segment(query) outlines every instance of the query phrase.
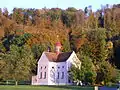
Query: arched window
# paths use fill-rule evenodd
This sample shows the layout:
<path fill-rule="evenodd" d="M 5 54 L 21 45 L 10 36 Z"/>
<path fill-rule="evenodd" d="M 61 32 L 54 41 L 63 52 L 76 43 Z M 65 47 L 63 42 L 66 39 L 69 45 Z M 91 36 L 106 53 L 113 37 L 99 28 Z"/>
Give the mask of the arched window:
<path fill-rule="evenodd" d="M 46 72 L 44 72 L 44 79 L 46 79 Z"/>
<path fill-rule="evenodd" d="M 62 76 L 61 79 L 64 79 L 64 72 L 62 72 Z"/>
<path fill-rule="evenodd" d="M 42 70 L 42 65 L 41 68 Z"/>
<path fill-rule="evenodd" d="M 59 79 L 59 71 L 58 74 L 57 79 Z"/>
<path fill-rule="evenodd" d="M 45 68 L 46 70 L 46 65 Z"/>
<path fill-rule="evenodd" d="M 42 79 L 42 72 L 40 72 L 40 79 Z"/>

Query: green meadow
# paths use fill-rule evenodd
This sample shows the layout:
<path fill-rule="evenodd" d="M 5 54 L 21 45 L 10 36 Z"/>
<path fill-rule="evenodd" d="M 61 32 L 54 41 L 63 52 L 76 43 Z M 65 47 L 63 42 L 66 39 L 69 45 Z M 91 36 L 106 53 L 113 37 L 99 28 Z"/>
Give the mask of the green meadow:
<path fill-rule="evenodd" d="M 24 86 L 25 85 L 21 86 L 17 85 L 19 86 L 5 86 L 7 85 L 3 86 L 4 85 L 0 86 L 0 90 L 94 90 L 94 88 L 92 87 L 87 87 L 73 86 L 28 86 L 26 85 Z"/>

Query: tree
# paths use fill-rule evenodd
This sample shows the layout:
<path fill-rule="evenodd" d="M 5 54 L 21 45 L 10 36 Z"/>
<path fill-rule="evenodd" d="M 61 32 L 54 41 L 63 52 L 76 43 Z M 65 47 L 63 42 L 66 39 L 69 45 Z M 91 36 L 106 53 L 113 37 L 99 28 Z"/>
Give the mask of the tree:
<path fill-rule="evenodd" d="M 111 55 L 112 50 L 109 50 L 108 46 L 106 45 L 108 45 L 106 39 L 106 30 L 104 29 L 100 29 L 100 28 L 97 30 L 88 31 L 87 35 L 87 39 L 88 41 L 83 45 L 82 46 L 78 52 L 82 52 L 83 56 L 91 57 L 90 58 L 91 60 L 95 69 L 96 74 L 97 73 L 95 78 L 94 78 L 97 84 L 99 84 L 103 81 L 106 83 L 110 82 L 115 76 L 111 73 L 113 72 L 116 72 L 114 67 L 109 63 L 109 61 L 111 58 L 112 53 Z M 85 76 L 87 77 L 91 75 L 93 75 L 89 73 Z M 84 70 L 89 72 L 91 71 L 88 70 Z M 108 70 L 107 67 L 110 68 L 112 68 Z M 109 79 L 107 78 L 108 76 L 109 78 Z M 86 80 L 91 80 L 89 79 L 88 79 Z M 102 80 L 100 80 L 101 78 Z"/>
<path fill-rule="evenodd" d="M 23 17 L 24 17 L 22 8 L 14 8 L 13 11 L 12 19 L 15 20 L 16 23 L 18 24 L 22 24 L 23 22 Z"/>
<path fill-rule="evenodd" d="M 75 18 L 74 15 L 75 17 L 75 12 L 67 11 L 62 11 L 61 17 L 62 19 L 63 24 L 64 24 L 68 27 L 70 27 L 75 24 L 72 24 L 75 22 Z"/>
<path fill-rule="evenodd" d="M 61 51 L 66 52 L 70 52 L 71 51 L 70 46 L 70 42 L 67 40 L 66 39 L 63 43 L 63 50 Z"/>
<path fill-rule="evenodd" d="M 80 58 L 81 62 L 81 68 L 80 69 L 76 67 L 73 65 L 70 70 L 70 74 L 72 79 L 74 80 L 72 81 L 79 81 L 77 80 L 87 83 L 94 84 L 95 83 L 96 75 L 95 67 L 94 66 L 91 59 L 88 57 L 79 53 Z"/>
<path fill-rule="evenodd" d="M 34 58 L 38 60 L 42 54 L 43 52 L 43 51 L 47 50 L 47 46 L 44 44 L 42 44 L 38 45 L 40 44 L 36 44 L 32 46 L 32 50 L 34 57 Z"/>
<path fill-rule="evenodd" d="M 3 44 L 7 51 L 11 50 L 10 49 L 11 44 L 12 45 L 23 46 L 27 43 L 27 41 L 32 35 L 28 33 L 25 33 L 21 35 L 11 34 L 6 37 L 3 38 Z M 20 31 L 20 30 L 19 29 L 19 31 Z"/>
<path fill-rule="evenodd" d="M 90 52 L 91 53 L 90 56 L 94 63 L 94 64 L 97 63 L 102 62 L 100 61 L 105 61 L 108 57 L 109 51 L 108 53 L 108 48 L 105 46 L 107 46 L 106 37 L 106 30 L 101 28 L 98 28 L 100 29 L 89 31 L 88 33 L 88 37 L 87 35 L 89 45 L 88 45 L 90 48 L 91 49 Z M 86 53 L 88 52 L 86 51 L 85 51 Z"/>
<path fill-rule="evenodd" d="M 68 7 L 66 10 L 66 11 L 75 12 L 77 11 L 77 9 L 73 7 Z"/>
<path fill-rule="evenodd" d="M 6 17 L 8 17 L 8 12 L 7 8 L 4 8 L 3 16 L 4 15 Z"/>
<path fill-rule="evenodd" d="M 0 53 L 0 81 L 3 80 L 5 80 L 6 76 L 5 78 L 6 73 L 7 75 L 8 67 L 6 67 L 7 63 L 5 61 L 1 56 L 5 55 L 2 53 Z"/>
<path fill-rule="evenodd" d="M 2 43 L 1 41 L 0 44 L 0 52 L 5 52 L 6 50 L 3 44 Z"/>
<path fill-rule="evenodd" d="M 35 69 L 36 61 L 34 59 L 33 55 L 31 51 L 32 50 L 28 48 L 28 46 L 19 47 L 14 45 L 13 44 L 10 48 L 10 51 L 8 53 L 4 54 L 0 54 L 1 56 L 1 60 L 0 60 L 3 65 L 5 64 L 7 66 L 3 67 L 0 67 L 4 69 L 3 70 L 7 70 L 2 75 L 0 79 L 6 80 L 10 79 L 8 80 L 13 80 L 17 81 L 22 80 L 30 80 L 32 74 L 32 70 Z M 0 71 L 2 72 L 4 71 Z M 17 85 L 17 82 L 16 83 Z"/>
<path fill-rule="evenodd" d="M 115 68 L 107 61 L 103 61 L 99 63 L 98 68 L 96 80 L 96 83 L 100 83 L 104 85 L 106 85 L 113 80 L 114 82 L 115 80 L 114 81 L 115 78 L 117 73 Z"/>

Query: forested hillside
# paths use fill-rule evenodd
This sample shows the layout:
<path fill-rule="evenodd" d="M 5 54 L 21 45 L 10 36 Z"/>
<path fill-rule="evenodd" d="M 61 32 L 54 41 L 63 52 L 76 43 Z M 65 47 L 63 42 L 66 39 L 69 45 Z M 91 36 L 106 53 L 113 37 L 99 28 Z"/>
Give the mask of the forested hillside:
<path fill-rule="evenodd" d="M 114 83 L 120 80 L 120 75 L 119 71 L 120 67 L 120 5 L 119 5 L 114 5 L 110 9 L 108 5 L 100 9 L 95 12 L 92 11 L 91 7 L 87 7 L 83 10 L 78 10 L 72 7 L 65 10 L 58 8 L 53 8 L 49 9 L 45 8 L 41 9 L 32 9 L 14 8 L 12 13 L 8 12 L 7 8 L 0 9 L 0 80 L 30 80 L 32 75 L 36 74 L 36 68 L 37 62 L 40 57 L 43 51 L 50 47 L 53 52 L 55 43 L 59 40 L 62 44 L 62 51 L 65 52 L 72 51 L 74 50 L 77 54 L 79 58 L 82 62 L 82 66 L 80 72 L 79 72 L 74 69 L 72 75 L 75 77 L 72 79 L 76 80 L 78 79 L 85 82 L 89 82 L 92 84 L 103 84 Z"/>

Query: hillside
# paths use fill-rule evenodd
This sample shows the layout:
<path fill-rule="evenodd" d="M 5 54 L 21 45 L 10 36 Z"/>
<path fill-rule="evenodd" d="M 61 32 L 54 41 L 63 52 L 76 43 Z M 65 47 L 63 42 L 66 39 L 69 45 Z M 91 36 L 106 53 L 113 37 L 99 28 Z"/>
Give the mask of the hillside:
<path fill-rule="evenodd" d="M 12 13 L 9 13 L 5 7 L 3 11 L 0 8 L 0 74 L 0 80 L 6 80 L 10 79 L 19 80 L 30 80 L 31 76 L 36 73 L 36 63 L 43 51 L 50 47 L 52 52 L 54 49 L 55 42 L 60 41 L 62 44 L 62 51 L 65 52 L 72 51 L 74 50 L 77 54 L 79 58 L 83 63 L 83 66 L 80 72 L 82 71 L 83 77 L 78 79 L 88 82 L 92 84 L 107 84 L 110 82 L 116 83 L 119 79 L 120 60 L 119 62 L 120 55 L 119 57 L 120 51 L 120 38 L 119 40 L 120 32 L 120 6 L 119 4 L 117 5 L 113 5 L 112 9 L 106 6 L 95 12 L 93 12 L 91 8 L 87 7 L 83 10 L 80 9 L 78 10 L 72 7 L 69 8 L 65 10 L 59 9 L 61 8 L 53 8 L 49 9 L 45 8 L 41 9 L 32 9 L 14 8 Z M 22 77 L 19 76 L 19 74 L 22 74 Z M 87 76 L 87 75 L 92 75 L 88 77 Z M 18 72 L 15 71 L 18 70 Z"/>

